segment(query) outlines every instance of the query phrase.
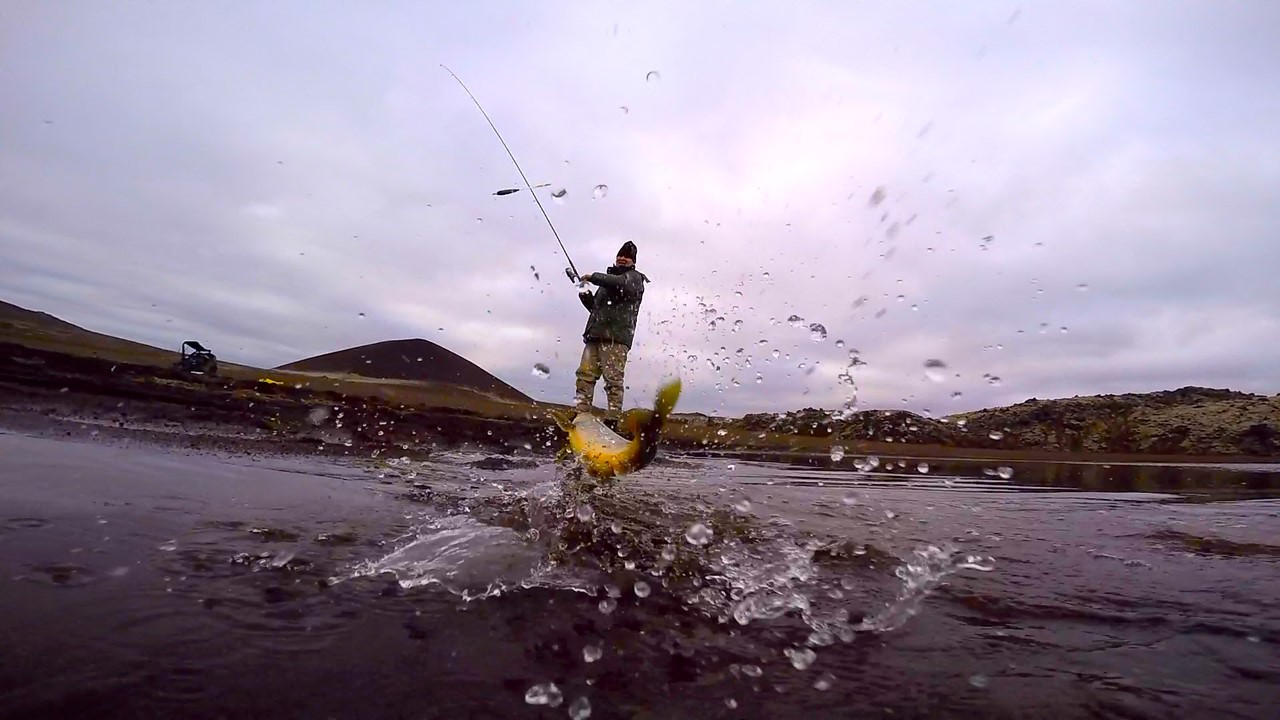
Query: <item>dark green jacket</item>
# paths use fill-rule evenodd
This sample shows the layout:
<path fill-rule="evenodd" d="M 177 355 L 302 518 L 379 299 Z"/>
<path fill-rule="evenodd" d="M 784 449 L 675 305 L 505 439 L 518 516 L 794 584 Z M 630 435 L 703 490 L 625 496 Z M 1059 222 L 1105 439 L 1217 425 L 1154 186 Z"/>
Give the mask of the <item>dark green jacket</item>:
<path fill-rule="evenodd" d="M 633 267 L 615 266 L 609 268 L 607 273 L 593 273 L 582 277 L 583 280 L 600 287 L 592 294 L 579 294 L 580 299 L 591 313 L 583 335 L 584 341 L 610 341 L 625 344 L 629 349 L 632 344 L 640 306 L 644 291 L 644 284 L 649 279 Z"/>

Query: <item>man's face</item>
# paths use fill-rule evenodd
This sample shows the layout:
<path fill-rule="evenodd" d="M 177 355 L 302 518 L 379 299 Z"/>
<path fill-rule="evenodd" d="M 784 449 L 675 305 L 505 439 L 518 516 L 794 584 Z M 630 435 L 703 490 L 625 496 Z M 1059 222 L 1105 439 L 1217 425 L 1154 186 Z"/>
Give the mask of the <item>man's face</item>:
<path fill-rule="evenodd" d="M 631 258 L 623 256 L 617 256 L 615 260 L 615 264 L 619 266 L 632 266 L 634 263 Z"/>

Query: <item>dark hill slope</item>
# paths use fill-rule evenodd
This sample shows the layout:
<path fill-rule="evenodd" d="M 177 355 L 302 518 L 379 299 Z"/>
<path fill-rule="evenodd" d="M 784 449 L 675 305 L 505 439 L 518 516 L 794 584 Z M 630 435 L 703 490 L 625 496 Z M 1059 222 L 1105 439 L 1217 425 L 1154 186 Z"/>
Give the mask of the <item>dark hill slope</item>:
<path fill-rule="evenodd" d="M 356 375 L 369 378 L 445 383 L 485 393 L 506 400 L 517 402 L 534 402 L 529 397 L 463 357 L 432 342 L 421 339 L 405 339 L 380 342 L 319 355 L 280 366 L 279 370 L 319 373 L 336 373 Z"/>

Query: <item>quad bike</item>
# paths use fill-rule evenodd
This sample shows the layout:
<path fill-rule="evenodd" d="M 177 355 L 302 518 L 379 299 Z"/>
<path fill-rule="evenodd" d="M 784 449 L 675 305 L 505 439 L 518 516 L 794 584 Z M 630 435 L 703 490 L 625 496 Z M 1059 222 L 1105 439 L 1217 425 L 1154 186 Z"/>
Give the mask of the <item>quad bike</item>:
<path fill-rule="evenodd" d="M 209 350 L 196 341 L 185 341 L 180 348 L 181 358 L 175 365 L 176 370 L 193 374 L 213 376 L 217 375 L 217 363 L 216 356 Z"/>

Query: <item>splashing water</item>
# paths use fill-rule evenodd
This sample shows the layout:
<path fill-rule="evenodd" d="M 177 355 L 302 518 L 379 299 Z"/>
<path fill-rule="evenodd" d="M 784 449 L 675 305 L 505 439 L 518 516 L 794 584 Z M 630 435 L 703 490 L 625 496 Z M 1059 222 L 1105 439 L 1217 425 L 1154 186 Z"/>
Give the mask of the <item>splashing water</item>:
<path fill-rule="evenodd" d="M 994 570 L 994 561 L 990 556 L 961 555 L 955 546 L 945 542 L 941 547 L 930 545 L 913 550 L 913 558 L 895 569 L 895 575 L 904 582 L 895 600 L 879 612 L 864 619 L 857 629 L 864 631 L 888 632 L 897 629 L 919 612 L 922 601 L 947 576 L 960 570 L 967 569 L 989 572 Z"/>

